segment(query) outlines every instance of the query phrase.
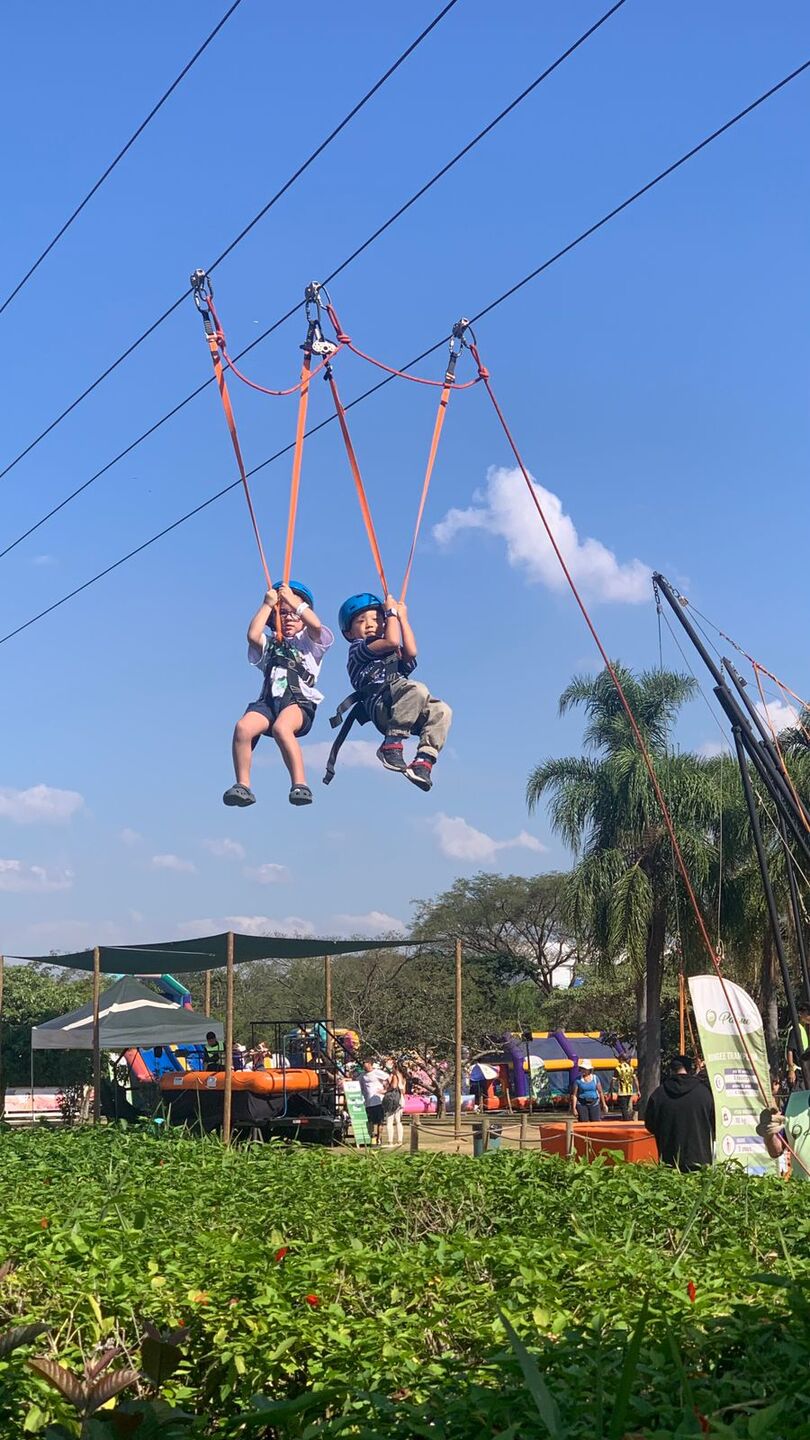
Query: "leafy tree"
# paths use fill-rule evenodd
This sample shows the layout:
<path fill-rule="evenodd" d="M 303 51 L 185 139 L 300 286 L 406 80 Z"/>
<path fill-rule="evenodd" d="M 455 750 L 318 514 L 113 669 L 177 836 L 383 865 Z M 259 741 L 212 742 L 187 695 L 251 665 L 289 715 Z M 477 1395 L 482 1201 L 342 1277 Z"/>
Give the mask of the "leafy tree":
<path fill-rule="evenodd" d="M 650 778 L 611 676 L 606 669 L 595 677 L 576 676 L 560 698 L 560 714 L 581 706 L 586 714 L 585 745 L 593 754 L 542 761 L 528 778 L 527 797 L 530 811 L 547 795 L 553 827 L 580 857 L 566 888 L 566 911 L 577 934 L 589 945 L 610 974 L 618 962 L 627 960 L 635 980 L 640 1086 L 644 1100 L 659 1081 L 661 1048 L 661 994 L 665 956 L 677 929 L 676 898 L 686 945 L 695 945 L 686 900 L 673 873 L 672 848 Z M 643 672 L 638 676 L 618 664 L 616 669 L 668 800 L 682 852 L 698 896 L 706 893 L 717 857 L 718 792 L 712 763 L 690 754 L 670 754 L 669 739 L 678 710 L 696 693 L 696 683 L 688 677 L 668 671 Z"/>
<path fill-rule="evenodd" d="M 89 979 L 77 979 L 62 972 L 56 974 L 47 965 L 33 964 L 7 965 L 5 969 L 2 1024 L 3 1084 L 11 1087 L 28 1085 L 30 1080 L 31 1028 L 85 1004 L 91 999 L 92 988 Z M 62 1085 L 90 1079 L 90 1063 L 86 1052 L 44 1052 L 37 1057 L 35 1078 L 37 1085 Z"/>
<path fill-rule="evenodd" d="M 460 937 L 466 956 L 487 958 L 493 979 L 498 985 L 529 979 L 545 994 L 550 994 L 563 969 L 576 967 L 581 957 L 573 929 L 565 921 L 562 902 L 567 876 L 552 872 L 529 878 L 481 873 L 471 878 L 458 878 L 447 891 L 417 906 L 413 933 L 417 938 Z"/>

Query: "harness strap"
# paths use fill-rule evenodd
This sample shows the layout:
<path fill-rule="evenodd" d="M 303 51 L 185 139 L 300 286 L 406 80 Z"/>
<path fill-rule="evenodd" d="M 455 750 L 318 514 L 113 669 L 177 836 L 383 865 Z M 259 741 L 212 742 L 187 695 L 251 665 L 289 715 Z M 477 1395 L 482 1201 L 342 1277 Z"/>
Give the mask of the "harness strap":
<path fill-rule="evenodd" d="M 322 782 L 326 785 L 331 783 L 334 778 L 337 760 L 341 749 L 347 738 L 349 733 L 355 722 L 362 724 L 367 723 L 368 717 L 361 702 L 354 695 L 348 698 L 348 703 L 355 702 L 343 721 L 339 732 L 330 750 Z M 337 723 L 340 712 L 340 707 L 337 716 L 330 721 L 333 725 Z"/>
<path fill-rule="evenodd" d="M 287 532 L 285 544 L 283 571 L 283 581 L 288 584 L 290 578 L 302 465 L 311 372 L 312 351 L 307 337 L 304 348 L 304 358 L 302 366 L 290 491 Z"/>
<path fill-rule="evenodd" d="M 267 588 L 272 588 L 272 580 L 266 559 L 248 482 L 247 473 L 242 454 L 233 410 L 225 377 L 222 356 L 224 340 L 219 328 L 214 322 L 209 304 L 212 294 L 210 281 L 203 271 L 195 271 L 191 278 L 195 302 L 202 318 L 214 369 L 217 386 L 220 395 L 245 496 Z"/>

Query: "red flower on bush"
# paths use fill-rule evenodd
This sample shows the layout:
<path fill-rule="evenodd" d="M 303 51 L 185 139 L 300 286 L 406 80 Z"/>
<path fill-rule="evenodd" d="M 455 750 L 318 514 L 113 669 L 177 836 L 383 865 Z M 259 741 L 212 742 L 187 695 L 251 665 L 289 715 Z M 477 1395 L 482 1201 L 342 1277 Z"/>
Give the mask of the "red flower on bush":
<path fill-rule="evenodd" d="M 276 1250 L 274 1257 L 275 1263 L 281 1263 L 285 1258 L 289 1252 L 289 1247 L 284 1246 Z"/>
<path fill-rule="evenodd" d="M 306 1295 L 305 1299 L 307 1304 L 312 1308 L 316 1308 L 320 1306 L 321 1300 L 317 1294 L 311 1293 Z"/>
<path fill-rule="evenodd" d="M 50 1223 L 48 1217 L 42 1217 L 40 1221 L 40 1227 L 44 1229 L 48 1228 Z"/>
<path fill-rule="evenodd" d="M 687 1285 L 687 1292 L 690 1302 L 694 1304 L 696 1297 L 696 1287 L 693 1281 L 690 1280 Z"/>

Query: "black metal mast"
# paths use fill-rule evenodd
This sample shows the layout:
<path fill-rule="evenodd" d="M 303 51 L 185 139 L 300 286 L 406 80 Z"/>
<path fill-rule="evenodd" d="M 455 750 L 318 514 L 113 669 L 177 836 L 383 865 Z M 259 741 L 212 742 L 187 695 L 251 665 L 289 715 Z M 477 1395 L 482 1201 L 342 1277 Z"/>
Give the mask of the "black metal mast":
<path fill-rule="evenodd" d="M 714 679 L 714 692 L 731 725 L 753 840 L 759 867 L 797 1051 L 799 1047 L 800 1026 L 795 990 L 787 962 L 782 933 L 748 762 L 752 764 L 776 807 L 782 826 L 788 830 L 810 860 L 810 820 L 803 804 L 787 784 L 770 736 L 745 690 L 744 682 L 728 660 L 722 662 L 733 682 L 737 695 L 732 692 L 723 672 L 714 661 L 687 614 L 682 600 L 659 572 L 652 578 Z M 803 934 L 798 942 L 804 985 L 808 985 L 807 956 Z M 810 1060 L 802 1059 L 800 1063 L 805 1086 L 810 1090 Z M 793 914 L 798 936 L 802 930 L 797 891 Z M 792 903 L 795 880 L 786 844 Z"/>

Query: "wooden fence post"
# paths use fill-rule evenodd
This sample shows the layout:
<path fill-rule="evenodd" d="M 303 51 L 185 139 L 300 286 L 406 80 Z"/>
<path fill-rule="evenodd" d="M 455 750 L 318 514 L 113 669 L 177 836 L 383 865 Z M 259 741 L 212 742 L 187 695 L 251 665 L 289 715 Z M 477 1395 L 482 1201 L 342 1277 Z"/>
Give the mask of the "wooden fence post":
<path fill-rule="evenodd" d="M 526 1146 L 528 1131 L 528 1116 L 525 1111 L 521 1114 L 520 1123 L 519 1150 L 524 1150 Z"/>
<path fill-rule="evenodd" d="M 454 1136 L 457 1140 L 461 1137 L 462 1129 L 461 1105 L 462 1101 L 462 1026 L 463 1022 L 462 1009 L 462 944 L 459 937 L 455 941 L 454 974 L 455 1006 L 454 1027 L 455 1031 L 454 1082 Z"/>
<path fill-rule="evenodd" d="M 411 1117 L 410 1128 L 410 1154 L 417 1154 L 419 1149 L 420 1128 L 418 1115 L 414 1113 Z"/>

